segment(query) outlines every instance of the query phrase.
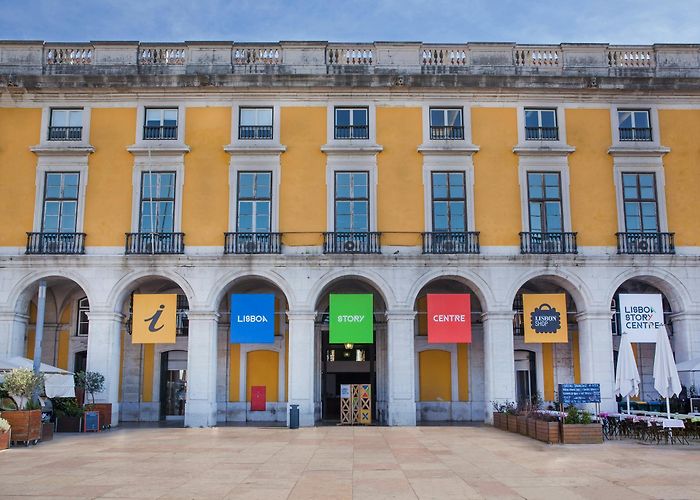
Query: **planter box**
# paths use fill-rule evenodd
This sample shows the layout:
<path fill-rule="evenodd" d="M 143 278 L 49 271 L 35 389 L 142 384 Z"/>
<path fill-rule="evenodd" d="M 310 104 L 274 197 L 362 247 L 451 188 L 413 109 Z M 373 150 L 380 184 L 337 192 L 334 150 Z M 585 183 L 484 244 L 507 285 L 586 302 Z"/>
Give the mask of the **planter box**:
<path fill-rule="evenodd" d="M 526 436 L 528 435 L 527 423 L 528 417 L 525 415 L 519 415 L 521 416 L 517 416 L 517 429 L 519 434 Z"/>
<path fill-rule="evenodd" d="M 11 438 L 12 442 L 25 442 L 38 441 L 41 436 L 41 410 L 17 410 L 15 411 L 5 411 L 0 415 L 10 423 L 12 435 Z"/>
<path fill-rule="evenodd" d="M 93 411 L 99 411 L 99 420 L 101 429 L 111 428 L 112 407 L 112 403 L 96 403 L 94 404 L 86 405 L 86 411 L 88 406 Z"/>
<path fill-rule="evenodd" d="M 54 428 L 54 424 L 49 422 L 43 422 L 42 425 L 41 436 L 41 440 L 42 442 L 47 441 L 51 441 L 53 438 Z"/>
<path fill-rule="evenodd" d="M 8 432 L 0 433 L 0 451 L 4 450 L 9 448 L 11 431 L 6 431 Z"/>
<path fill-rule="evenodd" d="M 61 433 L 65 433 L 70 432 L 74 433 L 81 432 L 81 427 L 82 417 L 74 417 L 64 416 L 62 417 L 56 417 L 56 432 Z"/>
<path fill-rule="evenodd" d="M 537 439 L 537 431 L 536 433 L 537 425 L 536 427 L 537 420 L 533 418 L 528 417 L 527 420 L 527 434 L 530 438 L 535 439 Z"/>
<path fill-rule="evenodd" d="M 602 427 L 600 423 L 593 423 L 591 424 L 562 424 L 562 442 L 565 444 L 599 444 L 603 442 L 603 438 Z"/>
<path fill-rule="evenodd" d="M 546 443 L 552 444 L 560 442 L 559 433 L 559 422 L 555 421 L 553 422 L 549 422 L 542 420 L 536 420 L 536 439 Z"/>
<path fill-rule="evenodd" d="M 517 416 L 515 415 L 509 415 L 511 414 L 507 415 L 507 431 L 517 433 L 518 431 L 517 420 Z"/>
<path fill-rule="evenodd" d="M 494 412 L 493 415 L 493 426 L 496 428 L 501 429 L 504 427 L 503 426 L 502 422 L 504 418 L 504 413 Z"/>

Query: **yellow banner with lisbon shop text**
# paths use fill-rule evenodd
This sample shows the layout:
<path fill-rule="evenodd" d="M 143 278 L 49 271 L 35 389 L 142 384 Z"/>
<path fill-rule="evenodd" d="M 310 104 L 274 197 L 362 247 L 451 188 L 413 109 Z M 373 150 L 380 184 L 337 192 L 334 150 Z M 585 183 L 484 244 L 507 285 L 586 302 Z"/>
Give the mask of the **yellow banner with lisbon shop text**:
<path fill-rule="evenodd" d="M 167 344 L 176 342 L 176 316 L 177 294 L 134 294 L 133 299 L 132 332 L 132 344 Z"/>
<path fill-rule="evenodd" d="M 566 295 L 562 293 L 556 294 L 523 294 L 523 320 L 525 343 L 568 343 L 568 338 L 566 300 Z"/>

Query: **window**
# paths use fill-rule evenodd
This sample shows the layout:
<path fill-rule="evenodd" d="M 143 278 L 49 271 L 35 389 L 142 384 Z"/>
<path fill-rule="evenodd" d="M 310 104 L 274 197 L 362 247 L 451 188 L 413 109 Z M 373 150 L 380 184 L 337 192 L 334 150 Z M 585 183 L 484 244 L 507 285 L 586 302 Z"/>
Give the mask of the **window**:
<path fill-rule="evenodd" d="M 76 335 L 81 336 L 88 336 L 89 324 L 88 314 L 89 312 L 89 303 L 87 297 L 84 297 L 78 300 L 78 311 L 76 325 Z"/>
<path fill-rule="evenodd" d="M 447 109 L 445 108 L 430 108 L 430 139 L 437 140 L 460 140 L 464 139 L 464 128 L 462 118 L 462 109 L 456 108 Z"/>
<path fill-rule="evenodd" d="M 252 140 L 256 139 L 271 140 L 273 137 L 273 112 L 272 108 L 241 108 L 239 114 L 239 139 L 244 140 Z"/>
<path fill-rule="evenodd" d="M 82 109 L 51 109 L 50 122 L 48 139 L 51 141 L 80 141 L 82 137 Z"/>
<path fill-rule="evenodd" d="M 659 227 L 655 174 L 651 173 L 622 173 L 625 227 L 627 232 L 659 232 Z"/>
<path fill-rule="evenodd" d="M 139 233 L 170 233 L 174 231 L 175 179 L 175 172 L 144 172 L 142 175 L 140 209 Z"/>
<path fill-rule="evenodd" d="M 76 233 L 79 185 L 79 173 L 75 172 L 68 173 L 47 173 L 45 180 L 42 226 L 42 233 Z"/>
<path fill-rule="evenodd" d="M 369 188 L 368 184 L 369 172 L 336 172 L 335 177 L 335 232 L 369 232 Z"/>
<path fill-rule="evenodd" d="M 265 233 L 271 231 L 271 172 L 239 172 L 238 176 L 237 211 L 237 232 Z"/>
<path fill-rule="evenodd" d="M 558 172 L 551 173 L 533 172 L 527 173 L 528 183 L 528 195 L 530 231 L 537 233 L 563 233 L 562 201 L 560 175 Z"/>
<path fill-rule="evenodd" d="M 466 232 L 466 205 L 465 174 L 460 172 L 432 172 L 432 225 L 433 232 Z"/>
<path fill-rule="evenodd" d="M 618 110 L 619 133 L 620 141 L 652 141 L 649 110 Z"/>
<path fill-rule="evenodd" d="M 551 140 L 555 141 L 559 139 L 556 111 L 555 109 L 525 109 L 525 122 L 526 140 Z"/>
<path fill-rule="evenodd" d="M 335 139 L 369 139 L 368 108 L 335 108 Z"/>
<path fill-rule="evenodd" d="M 145 121 L 143 137 L 144 140 L 177 140 L 178 110 L 174 108 L 172 109 L 147 108 L 145 111 Z"/>

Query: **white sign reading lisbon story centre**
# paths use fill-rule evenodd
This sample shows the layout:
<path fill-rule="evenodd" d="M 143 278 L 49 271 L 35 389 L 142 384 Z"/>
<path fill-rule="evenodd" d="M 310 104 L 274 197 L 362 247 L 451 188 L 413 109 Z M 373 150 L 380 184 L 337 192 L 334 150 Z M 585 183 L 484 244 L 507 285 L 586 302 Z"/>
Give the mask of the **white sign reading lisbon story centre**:
<path fill-rule="evenodd" d="M 662 297 L 660 294 L 620 294 L 619 296 L 621 333 L 629 335 L 630 342 L 639 342 L 654 343 L 657 329 L 663 327 L 664 323 Z"/>

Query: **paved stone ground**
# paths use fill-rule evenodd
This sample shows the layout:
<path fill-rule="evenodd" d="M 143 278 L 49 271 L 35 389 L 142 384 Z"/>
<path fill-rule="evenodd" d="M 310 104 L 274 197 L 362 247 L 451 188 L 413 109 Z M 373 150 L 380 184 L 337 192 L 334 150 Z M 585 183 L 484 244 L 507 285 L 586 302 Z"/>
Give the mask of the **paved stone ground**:
<path fill-rule="evenodd" d="M 29 449 L 15 448 L 0 453 L 0 498 L 54 497 L 77 498 L 258 498 L 268 500 L 279 498 L 406 498 L 593 499 L 700 498 L 700 445 L 683 446 L 647 445 L 631 441 L 608 442 L 602 445 L 546 445 L 528 438 L 486 427 L 363 428 L 321 427 L 290 431 L 284 428 L 244 427 L 225 427 L 214 429 L 150 428 L 115 429 L 99 434 L 56 435 L 54 440 Z"/>

